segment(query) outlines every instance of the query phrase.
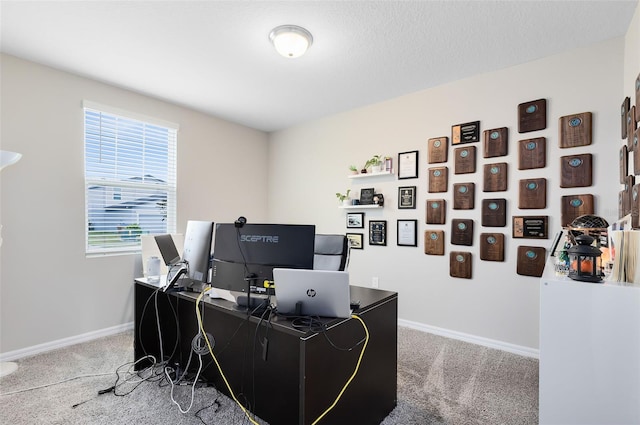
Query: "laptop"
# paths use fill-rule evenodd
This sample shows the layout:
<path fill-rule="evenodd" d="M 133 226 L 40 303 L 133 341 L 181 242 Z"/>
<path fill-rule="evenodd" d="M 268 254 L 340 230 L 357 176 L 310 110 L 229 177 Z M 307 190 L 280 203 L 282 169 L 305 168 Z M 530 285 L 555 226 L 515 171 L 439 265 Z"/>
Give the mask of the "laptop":
<path fill-rule="evenodd" d="M 171 266 L 180 261 L 181 258 L 176 247 L 172 237 L 170 234 L 165 234 L 161 235 L 157 235 L 154 237 L 159 250 L 162 256 L 166 266 Z"/>
<path fill-rule="evenodd" d="M 350 300 L 349 273 L 344 271 L 274 268 L 273 274 L 275 289 L 275 297 L 278 313 L 290 315 L 347 318 L 351 317 Z"/>
<path fill-rule="evenodd" d="M 170 268 L 170 269 L 181 262 L 181 257 L 170 234 L 165 234 L 161 235 L 157 235 L 154 237 L 159 250 L 166 266 Z M 179 270 L 171 277 L 171 280 L 167 279 L 167 281 L 162 289 L 166 291 L 174 286 L 182 276 L 186 273 L 187 269 L 184 265 L 181 265 Z"/>

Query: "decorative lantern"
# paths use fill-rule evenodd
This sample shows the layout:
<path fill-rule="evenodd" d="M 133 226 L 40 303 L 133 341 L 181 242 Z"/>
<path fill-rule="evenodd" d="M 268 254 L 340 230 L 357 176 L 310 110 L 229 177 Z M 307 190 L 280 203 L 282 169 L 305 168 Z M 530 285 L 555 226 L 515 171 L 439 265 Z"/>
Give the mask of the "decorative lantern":
<path fill-rule="evenodd" d="M 588 235 L 580 235 L 575 237 L 576 245 L 567 250 L 569 258 L 569 278 L 576 280 L 590 282 L 598 282 L 602 281 L 601 250 L 591 245 L 596 238 Z"/>

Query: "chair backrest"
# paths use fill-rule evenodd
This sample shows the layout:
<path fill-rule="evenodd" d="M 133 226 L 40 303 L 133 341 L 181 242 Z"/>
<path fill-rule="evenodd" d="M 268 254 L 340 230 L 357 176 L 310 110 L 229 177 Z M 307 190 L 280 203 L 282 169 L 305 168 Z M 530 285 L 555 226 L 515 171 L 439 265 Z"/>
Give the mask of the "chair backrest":
<path fill-rule="evenodd" d="M 346 235 L 330 234 L 315 234 L 314 262 L 314 270 L 327 270 L 342 271 L 347 269 L 349 256 L 349 245 Z"/>

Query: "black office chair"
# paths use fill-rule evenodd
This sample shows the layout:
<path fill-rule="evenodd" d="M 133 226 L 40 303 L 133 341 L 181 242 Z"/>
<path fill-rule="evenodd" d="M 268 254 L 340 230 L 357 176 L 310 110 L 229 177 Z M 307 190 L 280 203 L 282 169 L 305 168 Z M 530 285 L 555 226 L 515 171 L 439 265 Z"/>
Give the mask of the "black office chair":
<path fill-rule="evenodd" d="M 314 262 L 314 270 L 329 270 L 342 271 L 347 270 L 349 258 L 349 245 L 347 237 L 344 235 L 315 234 Z"/>

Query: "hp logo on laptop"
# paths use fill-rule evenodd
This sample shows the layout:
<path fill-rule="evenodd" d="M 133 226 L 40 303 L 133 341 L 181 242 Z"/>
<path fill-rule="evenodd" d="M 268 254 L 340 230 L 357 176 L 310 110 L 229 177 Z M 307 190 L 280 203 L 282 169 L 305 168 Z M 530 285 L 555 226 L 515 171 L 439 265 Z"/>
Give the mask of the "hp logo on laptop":
<path fill-rule="evenodd" d="M 306 292 L 307 296 L 310 297 L 315 297 L 316 293 L 317 292 L 313 289 L 308 289 Z"/>

